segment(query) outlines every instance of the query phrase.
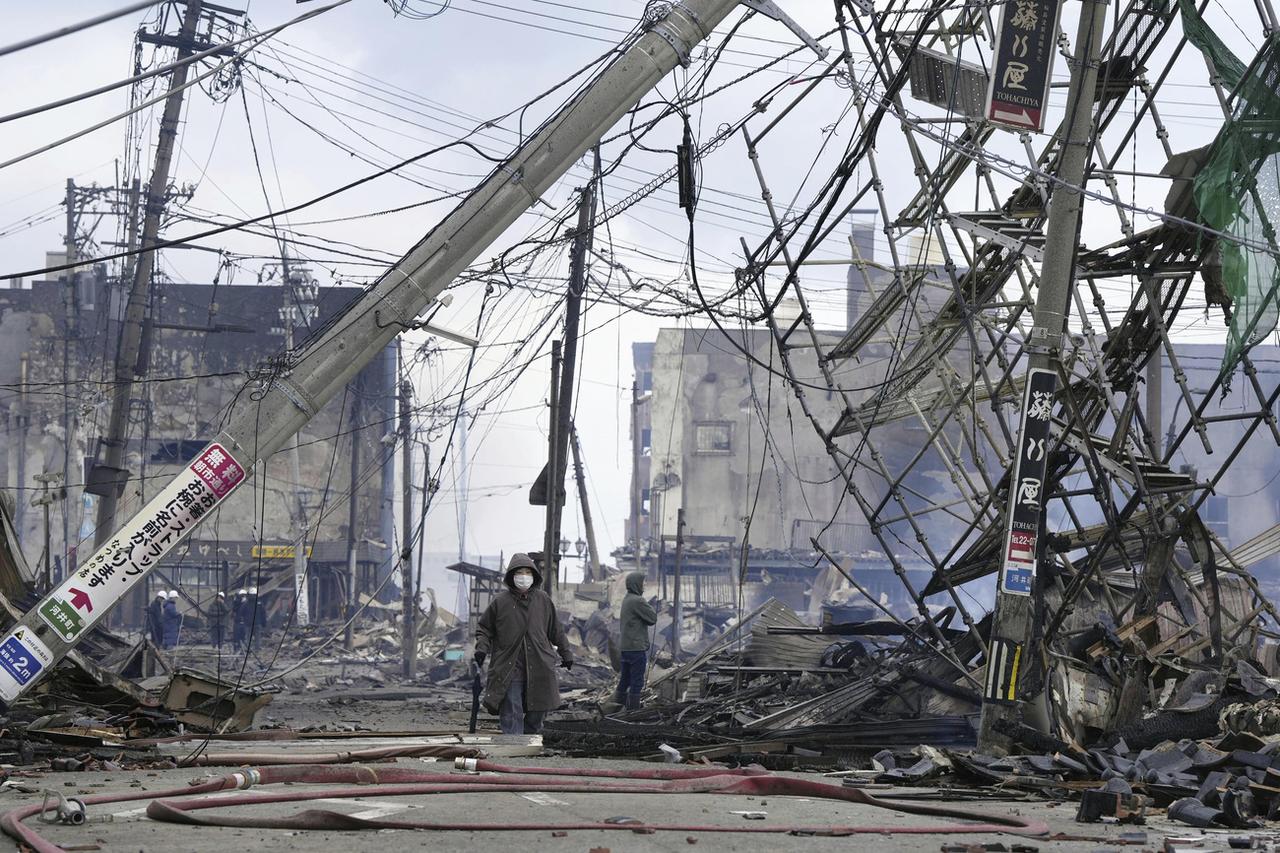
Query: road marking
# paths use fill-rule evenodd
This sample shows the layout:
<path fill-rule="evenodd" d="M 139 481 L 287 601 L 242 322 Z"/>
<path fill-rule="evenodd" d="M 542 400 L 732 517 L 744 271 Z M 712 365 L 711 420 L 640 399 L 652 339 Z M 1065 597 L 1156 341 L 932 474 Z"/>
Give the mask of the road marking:
<path fill-rule="evenodd" d="M 366 809 L 347 816 L 363 820 L 373 820 L 399 813 L 407 810 L 422 807 L 411 803 L 381 802 L 360 800 L 358 804 L 370 807 Z M 315 800 L 315 802 L 335 804 L 350 804 L 355 801 L 348 799 L 335 798 Z"/>
<path fill-rule="evenodd" d="M 146 816 L 147 806 L 141 807 L 113 813 L 110 816 L 113 821 L 130 820 L 135 820 Z M 236 796 L 243 792 L 239 790 L 230 790 L 226 791 L 214 792 L 204 796 L 210 799 L 226 798 Z"/>

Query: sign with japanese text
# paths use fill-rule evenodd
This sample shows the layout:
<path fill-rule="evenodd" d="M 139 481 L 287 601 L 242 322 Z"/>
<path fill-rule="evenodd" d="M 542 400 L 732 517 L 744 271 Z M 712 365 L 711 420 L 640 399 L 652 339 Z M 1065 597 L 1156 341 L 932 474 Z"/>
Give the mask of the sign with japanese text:
<path fill-rule="evenodd" d="M 251 546 L 251 558 L 272 559 L 294 559 L 296 555 L 296 545 L 291 544 L 281 545 L 264 544 Z M 313 548 L 306 545 L 304 552 L 307 558 L 311 557 Z"/>
<path fill-rule="evenodd" d="M 1034 583 L 1039 543 L 1044 535 L 1041 526 L 1042 511 L 1047 492 L 1045 480 L 1053 401 L 1058 378 L 1053 370 L 1033 369 L 1028 373 L 1024 395 L 1018 452 L 1011 469 L 1006 534 L 1001 559 L 1000 588 L 1003 593 L 1031 596 Z"/>
<path fill-rule="evenodd" d="M 18 628 L 0 643 L 0 695 L 8 699 L 16 696 L 19 689 L 30 683 L 36 676 L 53 663 L 53 657 L 49 649 L 26 628 Z"/>
<path fill-rule="evenodd" d="M 989 79 L 986 103 L 986 119 L 1018 129 L 1038 132 L 1043 129 L 1054 57 L 1061 0 L 1005 0 Z"/>
<path fill-rule="evenodd" d="M 206 447 L 183 473 L 178 476 L 100 549 L 42 601 L 37 610 L 41 619 L 65 642 L 74 643 L 195 527 L 197 523 L 244 480 L 246 473 L 242 465 L 220 444 L 214 443 Z M 7 699 L 7 680 L 0 678 L 0 695 Z M 0 649 L 16 635 L 12 634 L 0 644 Z M 0 652 L 0 668 L 5 667 Z"/>

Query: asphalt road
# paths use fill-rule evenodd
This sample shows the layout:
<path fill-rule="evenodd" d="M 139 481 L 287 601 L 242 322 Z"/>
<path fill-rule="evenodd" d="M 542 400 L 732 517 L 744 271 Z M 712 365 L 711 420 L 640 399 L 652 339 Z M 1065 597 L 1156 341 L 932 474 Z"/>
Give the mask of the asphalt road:
<path fill-rule="evenodd" d="M 749 797 L 705 794 L 633 795 L 598 793 L 479 793 L 412 797 L 384 796 L 372 788 L 361 798 L 260 805 L 218 811 L 229 814 L 284 815 L 315 807 L 368 818 L 505 823 L 593 822 L 620 815 L 657 823 L 679 823 L 748 828 L 787 825 L 884 827 L 884 831 L 849 837 L 800 837 L 792 835 L 670 831 L 642 835 L 630 830 L 570 830 L 561 838 L 549 830 L 458 832 L 391 830 L 349 831 L 304 831 L 184 826 L 153 821 L 144 815 L 148 800 L 90 807 L 87 824 L 77 827 L 43 824 L 29 820 L 46 838 L 71 850 L 134 851 L 184 851 L 218 853 L 254 849 L 278 851 L 373 850 L 492 851 L 516 848 L 522 851 L 671 851 L 691 849 L 721 851 L 938 851 L 946 844 L 1025 844 L 1042 851 L 1161 850 L 1167 837 L 1199 838 L 1207 849 L 1227 849 L 1229 832 L 1205 834 L 1155 818 L 1145 827 L 1076 824 L 1074 804 L 991 801 L 950 804 L 982 815 L 1017 815 L 1046 822 L 1052 832 L 1087 837 L 1080 840 L 1053 840 L 992 833 L 951 835 L 906 833 L 907 828 L 937 826 L 946 821 L 882 808 L 800 797 Z M 54 773 L 12 781 L 73 796 L 113 793 L 153 793 L 186 786 L 193 779 L 233 772 L 230 768 L 99 773 Z M 506 763 L 539 766 L 653 767 L 639 762 L 541 758 L 510 760 Z M 42 795 L 9 789 L 2 796 L 4 810 L 40 801 Z M 247 793 L 323 790 L 317 786 L 262 786 Z M 402 759 L 401 765 L 444 770 L 449 765 Z M 736 811 L 764 812 L 765 818 L 751 821 Z M 911 792 L 905 789 L 872 792 L 883 798 Z M 1124 845 L 1124 832 L 1146 833 Z"/>

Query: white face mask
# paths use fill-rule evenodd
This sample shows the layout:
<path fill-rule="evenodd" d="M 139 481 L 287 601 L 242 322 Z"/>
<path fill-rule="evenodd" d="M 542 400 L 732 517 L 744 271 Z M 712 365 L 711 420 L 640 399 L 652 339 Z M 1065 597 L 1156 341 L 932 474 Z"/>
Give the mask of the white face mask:
<path fill-rule="evenodd" d="M 526 591 L 532 587 L 533 583 L 533 578 L 531 575 L 523 573 L 519 573 L 514 576 L 513 582 L 516 588 L 521 591 Z"/>

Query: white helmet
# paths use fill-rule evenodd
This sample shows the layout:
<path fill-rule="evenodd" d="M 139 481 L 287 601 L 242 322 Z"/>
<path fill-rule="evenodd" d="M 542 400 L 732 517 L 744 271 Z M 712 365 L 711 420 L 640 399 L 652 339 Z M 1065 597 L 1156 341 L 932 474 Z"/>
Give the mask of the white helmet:
<path fill-rule="evenodd" d="M 178 599 L 179 595 L 178 590 L 170 590 L 168 594 L 168 599 Z"/>
<path fill-rule="evenodd" d="M 237 591 L 236 595 L 241 596 L 243 596 L 247 594 L 247 590 L 245 588 L 241 588 Z"/>
<path fill-rule="evenodd" d="M 161 589 L 156 592 L 156 598 L 163 599 L 167 598 L 167 594 L 165 590 Z"/>
<path fill-rule="evenodd" d="M 248 591 L 249 596 L 250 595 L 257 595 L 259 590 L 255 587 L 251 587 Z"/>

